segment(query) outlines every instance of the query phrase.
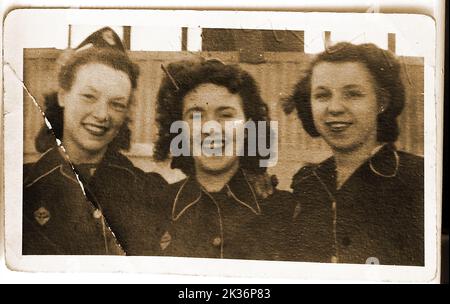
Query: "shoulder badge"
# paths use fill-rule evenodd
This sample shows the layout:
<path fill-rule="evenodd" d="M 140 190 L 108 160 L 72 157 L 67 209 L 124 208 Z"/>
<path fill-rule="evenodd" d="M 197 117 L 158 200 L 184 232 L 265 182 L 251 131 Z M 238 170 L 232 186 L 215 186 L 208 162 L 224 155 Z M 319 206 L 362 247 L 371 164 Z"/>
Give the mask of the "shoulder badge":
<path fill-rule="evenodd" d="M 50 212 L 45 208 L 43 207 L 41 207 L 34 212 L 34 217 L 37 222 L 40 226 L 43 226 L 50 220 L 51 216 Z"/>
<path fill-rule="evenodd" d="M 164 250 L 170 245 L 172 238 L 169 232 L 167 230 L 162 237 L 160 241 L 160 246 L 162 250 Z"/>

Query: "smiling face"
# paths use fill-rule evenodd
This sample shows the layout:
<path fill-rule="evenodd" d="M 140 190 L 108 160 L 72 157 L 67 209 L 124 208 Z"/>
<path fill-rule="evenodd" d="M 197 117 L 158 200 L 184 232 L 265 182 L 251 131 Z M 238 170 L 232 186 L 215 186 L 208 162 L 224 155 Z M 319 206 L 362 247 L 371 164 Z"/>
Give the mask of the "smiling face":
<path fill-rule="evenodd" d="M 210 174 L 220 174 L 226 172 L 235 166 L 240 161 L 235 152 L 232 156 L 225 156 L 225 140 L 233 142 L 233 147 L 235 147 L 235 151 L 239 151 L 242 147 L 236 147 L 236 141 L 235 136 L 226 140 L 225 125 L 226 122 L 233 122 L 238 132 L 240 132 L 244 125 L 246 119 L 243 108 L 243 103 L 241 97 L 237 94 L 230 93 L 226 87 L 208 83 L 200 85 L 189 92 L 183 99 L 183 120 L 189 123 L 191 131 L 192 129 L 194 113 L 201 113 L 202 125 L 209 121 L 215 121 L 221 125 L 222 132 L 221 137 L 222 141 L 214 141 L 208 146 L 215 150 L 222 150 L 222 156 L 215 156 L 213 155 L 207 156 L 202 153 L 200 156 L 194 156 L 195 166 L 197 170 L 201 170 Z M 207 144 L 204 139 L 219 136 L 212 131 L 208 132 L 202 132 L 202 145 Z"/>
<path fill-rule="evenodd" d="M 374 79 L 364 64 L 357 62 L 320 62 L 313 69 L 311 80 L 311 105 L 314 124 L 319 133 L 334 151 L 351 152 L 363 147 L 369 148 L 377 146 L 377 116 L 382 108 L 377 99 Z"/>
<path fill-rule="evenodd" d="M 94 155 L 103 154 L 106 150 L 110 142 L 116 137 L 128 114 L 131 91 L 131 82 L 128 76 L 125 72 L 116 70 L 106 65 L 98 63 L 89 63 L 78 68 L 71 87 L 68 91 L 62 89 L 59 93 L 58 98 L 60 106 L 64 108 L 64 120 L 63 143 L 69 153 L 70 157 L 77 161 L 83 162 L 83 155 Z"/>

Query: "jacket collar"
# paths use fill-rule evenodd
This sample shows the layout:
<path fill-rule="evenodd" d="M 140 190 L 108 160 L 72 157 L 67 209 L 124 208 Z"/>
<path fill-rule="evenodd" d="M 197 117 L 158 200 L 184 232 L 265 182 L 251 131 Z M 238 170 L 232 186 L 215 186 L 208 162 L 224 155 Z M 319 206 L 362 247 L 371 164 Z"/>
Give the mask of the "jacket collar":
<path fill-rule="evenodd" d="M 394 177 L 398 174 L 398 170 L 400 165 L 400 158 L 398 153 L 395 147 L 392 143 L 388 143 L 381 147 L 366 163 L 370 170 L 371 174 L 381 177 L 390 178 Z"/>
<path fill-rule="evenodd" d="M 398 172 L 400 159 L 397 151 L 395 145 L 388 143 L 382 146 L 353 173 L 352 176 L 362 171 L 365 177 L 374 177 L 391 178 L 396 176 Z M 312 173 L 327 187 L 333 187 L 329 189 L 336 188 L 336 165 L 334 157 L 331 157 L 316 166 Z"/>
<path fill-rule="evenodd" d="M 135 168 L 132 162 L 126 157 L 119 152 L 119 151 L 110 149 L 112 150 L 108 150 L 99 165 L 96 174 L 99 170 L 98 169 L 108 167 L 122 170 L 132 176 L 132 177 L 136 182 L 138 178 L 138 177 L 135 172 Z"/>
<path fill-rule="evenodd" d="M 46 177 L 50 174 L 56 171 L 64 177 L 74 183 L 79 184 L 79 183 L 69 161 L 64 157 L 64 153 L 60 147 L 55 147 L 46 151 L 38 160 L 33 166 L 30 173 L 27 177 L 24 183 L 25 187 L 29 187 L 38 181 Z"/>
<path fill-rule="evenodd" d="M 260 215 L 261 211 L 255 192 L 255 190 L 249 182 L 245 172 L 241 168 L 224 187 L 222 191 L 226 192 L 229 198 L 233 200 L 240 205 L 249 209 L 255 214 Z M 174 200 L 172 210 L 172 220 L 176 221 L 191 207 L 197 203 L 205 196 L 212 200 L 212 195 L 205 190 L 197 181 L 194 176 L 189 176 L 181 183 Z"/>
<path fill-rule="evenodd" d="M 52 173 L 57 171 L 65 178 L 79 185 L 79 181 L 69 160 L 65 155 L 65 152 L 59 147 L 53 147 L 45 152 L 32 167 L 30 175 L 26 179 L 24 183 L 25 187 L 29 187 L 38 181 Z M 137 177 L 132 169 L 133 167 L 132 163 L 118 151 L 107 151 L 98 168 L 111 167 L 122 170 L 129 173 L 136 181 Z"/>

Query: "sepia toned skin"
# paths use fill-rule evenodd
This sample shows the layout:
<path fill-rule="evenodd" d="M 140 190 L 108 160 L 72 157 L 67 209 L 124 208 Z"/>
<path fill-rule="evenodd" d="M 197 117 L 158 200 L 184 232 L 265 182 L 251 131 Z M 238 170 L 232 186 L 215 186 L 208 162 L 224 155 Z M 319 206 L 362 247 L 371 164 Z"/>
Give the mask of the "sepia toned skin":
<path fill-rule="evenodd" d="M 212 146 L 218 149 L 223 148 L 222 156 L 206 155 L 202 154 L 194 157 L 197 180 L 206 187 L 211 187 L 211 190 L 219 190 L 236 172 L 239 168 L 239 157 L 235 154 L 226 157 L 224 152 L 226 139 L 225 122 L 233 121 L 238 126 L 243 126 L 246 119 L 245 116 L 241 97 L 237 94 L 230 93 L 226 87 L 208 83 L 200 85 L 188 93 L 183 100 L 183 120 L 189 123 L 191 131 L 194 113 L 201 113 L 202 123 L 209 121 L 214 121 L 219 122 L 222 128 L 221 141 L 213 141 Z M 202 132 L 202 145 L 206 137 L 214 137 L 213 130 L 209 130 L 209 132 Z M 236 147 L 237 142 L 234 135 L 229 140 L 233 142 L 233 147 Z M 237 151 L 243 147 L 237 147 Z M 217 189 L 214 181 L 217 181 Z"/>
<path fill-rule="evenodd" d="M 338 185 L 342 185 L 345 181 L 361 163 L 365 161 L 379 144 L 377 140 L 377 117 L 384 107 L 378 101 L 374 79 L 365 65 L 359 62 L 342 62 L 338 63 L 326 62 L 321 62 L 314 67 L 311 80 L 311 105 L 314 124 L 319 133 L 331 148 L 336 158 L 338 169 Z"/>
<path fill-rule="evenodd" d="M 115 138 L 126 119 L 128 114 L 131 91 L 131 81 L 126 73 L 100 63 L 90 63 L 79 67 L 70 90 L 60 90 L 58 97 L 60 106 L 64 108 L 64 136 L 63 140 L 64 146 L 74 163 L 97 163 L 101 160 L 107 149 L 109 143 Z"/>

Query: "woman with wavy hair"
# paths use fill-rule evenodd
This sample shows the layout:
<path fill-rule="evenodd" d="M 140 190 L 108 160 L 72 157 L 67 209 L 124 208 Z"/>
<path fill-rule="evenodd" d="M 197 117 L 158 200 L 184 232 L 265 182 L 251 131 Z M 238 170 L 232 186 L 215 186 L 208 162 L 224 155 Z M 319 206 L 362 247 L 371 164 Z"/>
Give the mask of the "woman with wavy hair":
<path fill-rule="evenodd" d="M 36 139 L 37 150 L 43 154 L 36 163 L 24 165 L 23 245 L 23 254 L 28 255 L 102 255 L 146 254 L 150 250 L 143 238 L 153 227 L 147 218 L 142 217 L 146 204 L 151 204 L 156 195 L 165 185 L 164 180 L 157 174 L 145 174 L 120 152 L 130 147 L 129 113 L 137 83 L 139 69 L 128 57 L 118 36 L 109 28 L 103 28 L 90 36 L 74 50 L 69 50 L 64 54 L 58 74 L 58 90 L 46 97 L 45 116 L 51 128 L 45 123 Z"/>
<path fill-rule="evenodd" d="M 266 167 L 260 165 L 264 157 L 259 153 L 248 153 L 249 142 L 257 143 L 270 137 L 269 116 L 267 106 L 261 98 L 256 82 L 250 74 L 236 65 L 226 65 L 215 59 L 197 62 L 189 61 L 173 63 L 168 66 L 158 94 L 157 119 L 160 127 L 158 140 L 156 144 L 155 157 L 161 161 L 171 158 L 172 168 L 179 169 L 187 176 L 184 180 L 169 186 L 166 198 L 162 203 L 161 211 L 163 223 L 160 232 L 160 247 L 162 255 L 213 258 L 259 259 L 278 259 L 280 255 L 280 242 L 284 232 L 283 228 L 292 212 L 294 204 L 289 192 L 277 190 L 275 181 L 267 176 Z M 172 129 L 174 122 L 183 122 L 191 132 L 195 125 L 196 114 L 205 122 L 199 139 L 201 146 L 222 153 L 214 154 L 194 154 L 192 150 L 196 141 L 192 131 L 185 142 L 189 147 L 185 155 L 173 155 L 173 142 L 179 134 Z M 224 132 L 228 123 L 240 130 L 249 121 L 267 123 L 265 128 L 258 128 L 255 134 L 248 133 L 243 143 L 238 141 L 237 137 Z M 226 147 L 231 142 L 236 149 L 232 155 L 225 153 Z M 221 127 L 218 131 L 205 127 L 210 121 Z M 245 151 L 241 155 L 235 151 Z"/>
<path fill-rule="evenodd" d="M 292 188 L 298 202 L 291 231 L 292 249 L 290 259 L 315 262 L 372 263 L 407 265 L 424 265 L 424 175 L 423 158 L 396 149 L 395 144 L 399 134 L 397 119 L 405 105 L 405 89 L 401 79 L 399 61 L 393 54 L 372 44 L 355 45 L 343 42 L 330 47 L 315 57 L 305 75 L 296 85 L 290 100 L 295 107 L 305 130 L 311 137 L 321 137 L 331 149 L 333 156 L 319 164 L 305 166 L 293 177 Z"/>

